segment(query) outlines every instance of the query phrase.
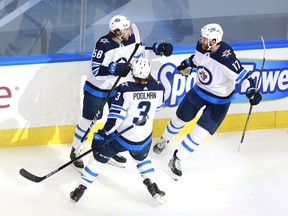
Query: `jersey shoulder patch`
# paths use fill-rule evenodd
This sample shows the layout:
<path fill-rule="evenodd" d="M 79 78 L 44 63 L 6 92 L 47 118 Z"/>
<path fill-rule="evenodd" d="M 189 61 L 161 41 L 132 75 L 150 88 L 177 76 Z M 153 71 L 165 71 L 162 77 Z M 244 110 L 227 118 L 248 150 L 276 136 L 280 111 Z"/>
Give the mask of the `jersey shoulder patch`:
<path fill-rule="evenodd" d="M 127 89 L 127 86 L 129 89 L 129 82 L 125 81 L 126 82 L 122 82 L 118 87 L 119 90 L 120 88 L 123 92 L 123 90 Z"/>
<path fill-rule="evenodd" d="M 237 73 L 239 73 L 243 69 L 241 64 L 239 60 L 238 60 L 232 47 L 226 43 L 225 42 L 221 42 L 221 45 L 217 51 L 213 53 L 211 53 L 210 57 L 211 57 L 221 64 L 227 67 L 231 70 Z M 237 66 L 239 67 L 235 68 L 235 64 L 239 65 Z"/>
<path fill-rule="evenodd" d="M 116 48 L 119 47 L 119 44 L 112 40 L 112 38 L 108 35 L 110 34 L 108 34 L 103 36 L 97 41 L 96 45 L 96 49 L 99 50 L 101 50 L 105 52 L 107 52 L 108 51 Z"/>

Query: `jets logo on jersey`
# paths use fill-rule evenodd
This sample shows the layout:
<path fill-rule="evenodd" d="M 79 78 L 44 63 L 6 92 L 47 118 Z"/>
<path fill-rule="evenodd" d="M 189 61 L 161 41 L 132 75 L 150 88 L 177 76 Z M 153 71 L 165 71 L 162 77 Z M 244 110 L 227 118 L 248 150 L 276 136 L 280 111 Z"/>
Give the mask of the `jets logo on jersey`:
<path fill-rule="evenodd" d="M 222 55 L 221 57 L 226 57 L 226 58 L 231 55 L 230 48 L 229 50 L 225 50 Z"/>
<path fill-rule="evenodd" d="M 212 79 L 212 75 L 210 71 L 206 68 L 202 66 L 199 66 L 197 69 L 197 75 L 200 82 L 205 85 L 209 85 L 211 83 Z"/>
<path fill-rule="evenodd" d="M 110 42 L 109 41 L 107 38 L 102 38 L 100 41 L 100 42 L 105 44 Z"/>

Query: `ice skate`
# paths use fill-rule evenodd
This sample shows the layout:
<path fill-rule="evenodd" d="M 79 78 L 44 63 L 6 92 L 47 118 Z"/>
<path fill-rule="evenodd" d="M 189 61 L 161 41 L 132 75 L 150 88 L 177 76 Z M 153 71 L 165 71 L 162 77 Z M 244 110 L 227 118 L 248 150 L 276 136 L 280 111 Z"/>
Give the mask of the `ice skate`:
<path fill-rule="evenodd" d="M 168 165 L 172 173 L 171 172 L 171 177 L 176 181 L 182 176 L 181 165 L 180 166 L 180 161 L 177 157 L 176 155 L 178 151 L 179 150 L 175 150 L 172 158 L 169 162 Z"/>
<path fill-rule="evenodd" d="M 155 144 L 153 148 L 153 152 L 156 154 L 158 154 L 162 153 L 166 146 L 166 145 L 170 142 L 161 137 L 159 141 Z"/>
<path fill-rule="evenodd" d="M 125 168 L 126 166 L 127 159 L 119 154 L 116 155 L 110 159 L 107 163 L 111 165 L 116 166 L 120 168 Z"/>
<path fill-rule="evenodd" d="M 157 185 L 156 183 L 152 183 L 150 179 L 148 178 L 146 178 L 143 182 L 144 184 L 147 188 L 152 197 L 157 200 L 160 204 L 162 204 L 166 202 L 165 196 L 165 192 L 160 190 Z"/>
<path fill-rule="evenodd" d="M 77 189 L 76 187 L 75 190 L 70 193 L 70 195 L 71 201 L 75 203 L 78 202 L 83 195 L 85 191 L 85 190 L 88 188 L 83 185 L 79 185 Z"/>
<path fill-rule="evenodd" d="M 79 159 L 75 161 L 70 165 L 74 168 L 79 172 L 82 172 L 83 167 L 84 169 L 84 164 L 82 159 Z M 75 148 L 72 147 L 72 149 L 70 155 L 70 159 L 73 160 L 78 156 L 80 156 L 78 155 L 80 154 L 75 152 Z"/>

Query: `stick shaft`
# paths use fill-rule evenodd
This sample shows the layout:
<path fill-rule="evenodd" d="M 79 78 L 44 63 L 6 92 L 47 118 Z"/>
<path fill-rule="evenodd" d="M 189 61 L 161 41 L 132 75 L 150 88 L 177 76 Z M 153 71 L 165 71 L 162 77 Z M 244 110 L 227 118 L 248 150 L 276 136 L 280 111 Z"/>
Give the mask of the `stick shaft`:
<path fill-rule="evenodd" d="M 253 106 L 251 104 L 249 110 L 247 117 L 244 128 L 242 134 L 240 143 L 238 147 L 238 151 L 239 153 L 242 146 L 242 142 L 243 143 L 247 128 L 250 117 L 252 110 Z M 260 88 L 259 87 L 260 82 L 262 77 L 262 73 L 264 68 L 266 57 L 265 59 L 265 54 L 266 48 L 264 40 L 262 36 L 261 37 L 261 38 L 263 46 L 263 56 L 262 65 L 260 70 L 260 74 L 258 80 L 257 79 L 256 89 Z"/>
<path fill-rule="evenodd" d="M 58 172 L 71 164 L 77 160 L 87 155 L 88 154 L 94 150 L 92 149 L 90 149 L 72 160 L 71 160 L 68 162 L 44 176 L 40 177 L 33 174 L 24 169 L 25 168 L 20 169 L 19 173 L 25 178 L 29 180 L 37 183 L 42 181 L 57 173 Z M 104 145 L 108 145 L 107 144 L 121 135 L 134 127 L 139 125 L 146 121 L 148 118 L 148 116 L 144 116 L 144 117 L 135 123 L 124 129 L 118 133 L 114 136 L 107 140 L 104 144 Z"/>

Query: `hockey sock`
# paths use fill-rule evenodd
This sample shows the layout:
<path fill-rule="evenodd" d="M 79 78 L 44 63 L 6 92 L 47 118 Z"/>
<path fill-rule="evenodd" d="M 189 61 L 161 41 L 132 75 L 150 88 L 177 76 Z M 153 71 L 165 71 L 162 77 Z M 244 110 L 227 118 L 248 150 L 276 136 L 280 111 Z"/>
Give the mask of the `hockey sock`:
<path fill-rule="evenodd" d="M 89 160 L 87 164 L 84 168 L 81 174 L 81 178 L 79 182 L 78 183 L 78 187 L 81 184 L 87 187 L 87 188 L 91 185 L 98 175 L 99 173 L 99 169 L 101 168 L 102 164 L 103 163 L 98 162 L 92 155 Z"/>
<path fill-rule="evenodd" d="M 72 142 L 72 147 L 76 149 L 76 152 L 81 152 L 81 150 L 85 142 L 82 143 L 81 140 L 89 126 L 90 126 L 91 120 L 90 120 L 83 118 L 82 117 L 79 123 L 76 127 L 74 135 L 73 144 Z"/>
<path fill-rule="evenodd" d="M 166 127 L 166 128 L 162 136 L 164 139 L 168 141 L 172 139 L 172 137 L 178 133 L 184 126 L 187 123 L 183 121 L 176 116 L 175 117 L 171 119 Z"/>
<path fill-rule="evenodd" d="M 136 166 L 141 176 L 145 181 L 146 178 L 150 178 L 152 180 L 155 173 L 154 167 L 150 159 L 146 158 L 145 160 L 141 161 L 133 160 L 135 161 L 137 165 Z"/>
<path fill-rule="evenodd" d="M 199 145 L 203 140 L 205 138 L 209 135 L 209 132 L 203 128 L 198 125 L 196 125 L 192 132 L 185 137 L 180 146 L 178 149 L 177 156 L 180 160 L 186 159 Z"/>

